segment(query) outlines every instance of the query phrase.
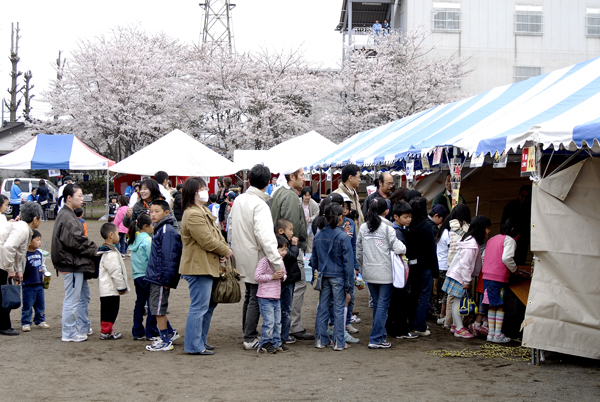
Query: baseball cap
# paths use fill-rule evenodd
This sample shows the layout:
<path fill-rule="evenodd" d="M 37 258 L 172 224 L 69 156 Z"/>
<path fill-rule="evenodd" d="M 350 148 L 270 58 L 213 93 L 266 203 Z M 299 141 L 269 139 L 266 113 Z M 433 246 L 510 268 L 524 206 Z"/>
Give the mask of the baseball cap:
<path fill-rule="evenodd" d="M 440 204 L 436 204 L 435 206 L 434 204 L 431 210 L 433 213 L 438 215 L 444 218 L 448 215 L 448 211 L 447 210 L 444 206 Z"/>
<path fill-rule="evenodd" d="M 68 175 L 63 178 L 63 182 L 70 181 L 74 181 L 72 177 L 69 175 Z"/>

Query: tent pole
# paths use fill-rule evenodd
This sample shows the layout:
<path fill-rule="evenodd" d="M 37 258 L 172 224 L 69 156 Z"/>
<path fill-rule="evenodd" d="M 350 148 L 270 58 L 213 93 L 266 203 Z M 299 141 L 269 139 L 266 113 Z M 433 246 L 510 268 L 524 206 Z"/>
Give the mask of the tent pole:
<path fill-rule="evenodd" d="M 107 167 L 106 182 L 106 197 L 105 212 L 108 220 L 109 208 L 109 171 Z"/>

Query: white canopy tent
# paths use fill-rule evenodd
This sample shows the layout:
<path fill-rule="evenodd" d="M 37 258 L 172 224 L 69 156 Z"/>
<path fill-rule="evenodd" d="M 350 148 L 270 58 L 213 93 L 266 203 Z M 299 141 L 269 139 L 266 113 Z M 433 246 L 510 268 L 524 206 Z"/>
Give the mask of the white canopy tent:
<path fill-rule="evenodd" d="M 210 177 L 233 174 L 240 170 L 234 163 L 210 149 L 182 131 L 176 129 L 158 140 L 111 167 L 110 172 L 125 173 L 151 176 L 160 170 L 167 171 L 170 175 L 183 176 L 206 176 Z"/>

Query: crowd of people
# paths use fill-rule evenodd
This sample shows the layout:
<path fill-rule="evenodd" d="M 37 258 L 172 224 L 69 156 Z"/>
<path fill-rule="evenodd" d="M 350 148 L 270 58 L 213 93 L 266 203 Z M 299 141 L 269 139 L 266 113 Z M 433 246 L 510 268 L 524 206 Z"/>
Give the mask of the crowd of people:
<path fill-rule="evenodd" d="M 63 185 L 59 202 L 62 206 L 54 224 L 51 252 L 53 266 L 62 277 L 65 291 L 62 312 L 62 342 L 83 342 L 93 333 L 88 310 L 90 299 L 89 279 L 98 279 L 101 315 L 100 340 L 116 340 L 124 336 L 114 328 L 119 313 L 120 296 L 135 289 L 136 296 L 132 331 L 133 340 L 148 341 L 147 351 L 170 351 L 180 335 L 168 319 L 170 291 L 177 288 L 181 277 L 188 282 L 190 306 L 185 326 L 183 350 L 192 355 L 214 355 L 214 347 L 206 343 L 216 304 L 211 297 L 214 282 L 225 265 L 233 261 L 244 285 L 242 312 L 242 349 L 268 353 L 286 352 L 299 340 L 314 342 L 314 347 L 342 351 L 359 342 L 357 325 L 362 320 L 354 313 L 356 289 L 368 288 L 373 321 L 366 345 L 371 349 L 390 349 L 389 338 L 412 339 L 431 335 L 426 321 L 429 313 L 456 338 L 471 338 L 484 334 L 489 342 L 505 343 L 511 340 L 502 333 L 504 296 L 510 273 L 518 271 L 514 258 L 521 227 L 512 216 L 506 216 L 499 234 L 487 240 L 492 222 L 485 216 L 473 216 L 462 198 L 456 207 L 449 209 L 447 185 L 428 211 L 428 201 L 417 190 L 395 189 L 392 175 L 383 172 L 375 181 L 376 188 L 361 205 L 358 190 L 362 178 L 358 165 L 344 166 L 339 187 L 318 203 L 311 197 L 312 187 L 306 187 L 303 169 L 283 175 L 277 187 L 267 166 L 256 165 L 249 172 L 249 187 L 245 192 L 228 177 L 219 179 L 219 189 L 211 195 L 203 178 L 193 177 L 172 189 L 166 172 L 157 172 L 154 178 L 131 183 L 116 204 L 114 221 L 101 226 L 102 246 L 90 240 L 78 211 L 84 202 L 81 187 L 73 182 Z M 9 222 L 0 213 L 0 284 L 13 279 L 23 285 L 22 331 L 29 331 L 32 324 L 48 329 L 44 314 L 44 279 L 48 274 L 40 248 L 42 235 L 36 230 L 45 216 L 38 202 L 23 203 L 18 218 Z M 302 315 L 307 284 L 304 267 L 305 253 L 312 271 L 312 287 L 320 293 L 313 334 Z M 12 327 L 9 308 L 0 308 L 0 335 L 19 335 Z M 477 314 L 464 313 L 462 300 L 477 295 L 480 300 Z M 133 288 L 124 261 L 128 251 L 131 259 Z M 10 200 L 3 196 L 0 212 L 6 209 Z M 259 318 L 263 317 L 260 335 L 258 330 Z M 137 201 L 132 204 L 130 198 L 137 194 Z"/>

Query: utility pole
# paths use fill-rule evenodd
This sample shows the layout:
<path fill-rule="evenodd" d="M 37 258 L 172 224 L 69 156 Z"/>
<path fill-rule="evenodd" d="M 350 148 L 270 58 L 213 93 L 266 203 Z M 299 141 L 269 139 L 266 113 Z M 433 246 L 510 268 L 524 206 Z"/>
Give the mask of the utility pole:
<path fill-rule="evenodd" d="M 11 49 L 9 58 L 12 65 L 12 69 L 10 74 L 11 78 L 11 88 L 7 91 L 10 95 L 10 103 L 8 107 L 10 115 L 9 122 L 16 122 L 16 113 L 21 101 L 22 100 L 17 101 L 17 94 L 21 91 L 17 89 L 17 79 L 22 73 L 18 71 L 17 65 L 20 60 L 18 53 L 18 42 L 20 38 L 19 33 L 19 24 L 17 21 L 16 31 L 14 27 L 14 23 L 11 24 Z"/>
<path fill-rule="evenodd" d="M 231 10 L 237 5 L 231 4 L 230 0 L 204 0 L 204 3 L 198 3 L 204 12 L 203 21 L 203 28 L 201 34 L 201 43 L 214 43 L 221 47 L 228 47 L 231 52 L 233 49 L 233 38 L 231 26 Z"/>

